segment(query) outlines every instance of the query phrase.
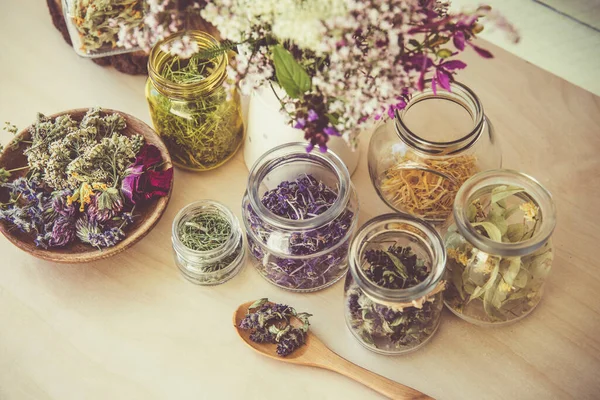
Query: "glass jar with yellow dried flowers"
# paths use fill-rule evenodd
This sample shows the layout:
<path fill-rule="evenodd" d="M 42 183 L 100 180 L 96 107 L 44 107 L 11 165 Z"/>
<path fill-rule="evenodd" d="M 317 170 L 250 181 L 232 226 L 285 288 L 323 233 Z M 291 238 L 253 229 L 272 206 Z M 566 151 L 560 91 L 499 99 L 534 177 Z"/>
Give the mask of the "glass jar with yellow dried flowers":
<path fill-rule="evenodd" d="M 454 204 L 453 217 L 448 220 L 445 241 L 447 252 L 447 277 L 449 286 L 445 294 L 445 304 L 458 316 L 470 322 L 485 325 L 505 323 L 518 320 L 529 314 L 541 300 L 545 281 L 549 273 L 554 255 L 551 238 L 556 222 L 556 210 L 550 193 L 538 182 L 530 176 L 512 170 L 493 170 L 480 173 L 467 180 L 458 193 Z"/>
<path fill-rule="evenodd" d="M 228 57 L 224 47 L 214 38 L 208 34 L 200 31 L 186 31 L 175 34 L 156 44 L 150 52 L 148 65 L 149 77 L 146 86 L 146 95 L 154 127 L 168 148 L 174 164 L 182 168 L 199 171 L 214 169 L 232 158 L 243 141 L 243 127 L 239 94 L 235 90 L 224 87 Z M 189 49 L 189 54 L 174 55 L 169 51 L 177 42 Z M 185 60 L 182 55 L 190 55 Z"/>
<path fill-rule="evenodd" d="M 368 157 L 369 172 L 373 185 L 383 201 L 394 210 L 411 214 L 435 224 L 442 224 L 451 213 L 455 196 L 461 185 L 471 176 L 480 171 L 501 167 L 501 154 L 496 142 L 493 129 L 477 96 L 466 86 L 456 82 L 450 83 L 450 90 L 432 86 L 431 81 L 425 83 L 424 91 L 414 93 L 408 102 L 401 101 L 402 110 L 395 110 L 395 117 L 378 127 L 371 138 Z"/>
<path fill-rule="evenodd" d="M 349 261 L 350 271 L 346 278 L 344 295 L 346 321 L 349 329 L 364 347 L 377 353 L 394 355 L 406 353 L 418 349 L 430 340 L 438 328 L 443 307 L 442 292 L 445 286 L 444 278 L 446 255 L 442 239 L 433 226 L 417 218 L 395 214 L 385 214 L 372 219 L 362 226 L 351 245 Z"/>

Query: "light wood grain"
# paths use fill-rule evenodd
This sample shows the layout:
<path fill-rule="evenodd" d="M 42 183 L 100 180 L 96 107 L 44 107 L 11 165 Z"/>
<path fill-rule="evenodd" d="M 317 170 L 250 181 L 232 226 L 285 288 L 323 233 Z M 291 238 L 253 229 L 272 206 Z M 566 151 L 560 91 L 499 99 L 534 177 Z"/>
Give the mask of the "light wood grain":
<path fill-rule="evenodd" d="M 45 260 L 63 263 L 84 263 L 111 257 L 131 247 L 149 233 L 161 218 L 168 204 L 172 191 L 172 185 L 168 194 L 136 205 L 135 210 L 135 219 L 132 225 L 124 229 L 128 235 L 115 246 L 99 249 L 76 240 L 67 246 L 47 249 L 36 246 L 34 240 L 36 235 L 18 230 L 10 223 L 4 220 L 0 221 L 0 232 L 12 243 L 26 252 L 34 256 Z M 165 145 L 155 131 L 142 121 L 128 114 L 109 109 L 102 109 L 102 115 L 119 113 L 125 121 L 126 127 L 122 133 L 126 136 L 139 135 L 144 137 L 145 143 L 153 145 L 158 149 L 162 158 L 161 170 L 165 170 L 173 167 L 169 153 Z M 8 170 L 16 169 L 27 165 L 27 156 L 23 153 L 28 146 L 24 141 L 31 141 L 30 129 L 31 125 L 18 133 L 14 139 L 19 144 L 15 147 L 10 144 L 0 156 L 0 166 Z M 47 116 L 53 120 L 60 116 L 69 115 L 74 121 L 81 121 L 89 109 L 72 109 Z M 11 197 L 8 188 L 0 188 L 0 201 L 5 202 Z M 11 180 L 27 174 L 27 170 L 22 170 L 11 175 Z"/>
<path fill-rule="evenodd" d="M 459 77 L 478 94 L 498 133 L 506 167 L 521 170 L 536 177 L 554 194 L 559 212 L 555 236 L 556 256 L 541 304 L 529 317 L 514 325 L 489 330 L 469 325 L 445 311 L 437 334 L 424 348 L 403 357 L 387 357 L 369 352 L 360 345 L 346 327 L 343 314 L 343 283 L 313 294 L 294 294 L 278 289 L 264 280 L 249 264 L 233 280 L 217 287 L 198 287 L 182 279 L 173 261 L 169 228 L 178 209 L 195 200 L 208 197 L 223 202 L 238 215 L 248 175 L 240 154 L 221 168 L 202 174 L 177 170 L 172 199 L 157 227 L 133 248 L 110 259 L 81 265 L 60 265 L 31 258 L 0 237 L 0 399 L 281 399 L 329 399 L 360 400 L 381 398 L 376 393 L 344 377 L 321 370 L 282 364 L 249 351 L 231 328 L 231 313 L 245 300 L 266 297 L 313 313 L 311 329 L 331 350 L 362 367 L 439 399 L 596 399 L 600 390 L 600 267 L 598 245 L 600 241 L 600 98 L 490 45 L 497 58 L 485 61 L 468 52 L 464 57 L 469 66 Z M 0 105 L 0 122 L 8 120 L 24 128 L 39 111 L 50 114 L 65 109 L 98 105 L 120 110 L 150 122 L 141 77 L 126 76 L 76 57 L 52 28 L 42 0 L 24 0 L 20 2 L 0 2 L 0 45 L 2 49 Z M 369 135 L 363 137 L 360 165 L 352 178 L 360 196 L 360 223 L 387 211 L 370 184 L 364 153 Z M 11 136 L 1 133 L 4 144 Z M 29 17 L 33 25 L 22 24 Z"/>
<path fill-rule="evenodd" d="M 356 381 L 391 399 L 406 400 L 433 400 L 432 398 L 420 392 L 367 370 L 345 359 L 332 351 L 315 335 L 309 330 L 307 334 L 305 344 L 286 357 L 277 356 L 275 343 L 258 343 L 250 340 L 251 332 L 240 328 L 241 323 L 248 313 L 249 308 L 255 301 L 250 301 L 240 305 L 233 314 L 233 325 L 240 338 L 251 348 L 262 355 L 278 361 L 305 366 L 326 369 L 338 373 Z M 291 321 L 293 326 L 298 326 L 299 320 Z"/>

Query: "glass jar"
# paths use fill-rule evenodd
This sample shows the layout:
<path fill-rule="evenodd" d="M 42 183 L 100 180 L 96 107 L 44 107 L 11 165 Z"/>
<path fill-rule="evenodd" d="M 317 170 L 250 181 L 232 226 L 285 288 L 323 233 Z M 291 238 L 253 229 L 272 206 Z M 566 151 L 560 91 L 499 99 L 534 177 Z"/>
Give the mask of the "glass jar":
<path fill-rule="evenodd" d="M 223 85 L 226 78 L 226 68 L 228 64 L 228 54 L 222 53 L 209 60 L 201 58 L 203 51 L 220 45 L 218 41 L 208 34 L 200 31 L 187 31 L 175 34 L 156 44 L 150 52 L 148 65 L 149 75 L 146 86 L 146 95 L 154 127 L 166 145 L 175 164 L 182 168 L 198 171 L 210 170 L 220 166 L 233 157 L 241 145 L 244 135 L 239 94 L 234 89 L 231 93 Z M 199 52 L 188 59 L 182 59 L 163 50 L 175 41 L 181 40 L 186 35 L 198 44 Z"/>
<path fill-rule="evenodd" d="M 134 29 L 141 30 L 145 29 L 144 21 L 145 11 L 145 0 L 62 0 L 62 7 L 65 20 L 74 50 L 79 55 L 90 58 L 107 56 L 136 51 L 139 47 L 128 47 L 118 45 L 121 25 L 125 25 L 133 31 Z"/>
<path fill-rule="evenodd" d="M 518 320 L 529 314 L 537 305 L 541 299 L 546 278 L 550 270 L 554 254 L 551 238 L 556 222 L 556 210 L 550 193 L 535 179 L 525 174 L 509 170 L 493 170 L 480 173 L 467 180 L 457 194 L 452 217 L 448 219 L 445 241 L 448 256 L 447 267 L 449 286 L 446 291 L 445 302 L 449 309 L 464 320 L 481 325 L 501 324 Z"/>
<path fill-rule="evenodd" d="M 445 283 L 443 279 L 445 269 L 446 257 L 442 239 L 433 226 L 424 221 L 407 215 L 393 214 L 385 214 L 372 219 L 362 226 L 351 244 L 350 255 L 350 272 L 346 278 L 344 295 L 345 315 L 348 328 L 363 346 L 377 353 L 391 355 L 403 354 L 418 349 L 431 339 L 438 327 L 443 306 L 442 293 Z"/>
<path fill-rule="evenodd" d="M 172 242 L 176 264 L 185 278 L 194 283 L 202 285 L 217 285 L 225 282 L 234 277 L 244 265 L 245 251 L 241 229 L 238 220 L 228 208 L 219 202 L 208 200 L 202 200 L 190 204 L 180 210 L 174 219 L 172 226 Z M 195 250 L 185 245 L 182 239 L 182 228 L 187 224 L 194 223 L 194 217 L 207 214 L 220 216 L 223 221 L 229 225 L 230 229 L 226 239 L 216 247 L 203 251 Z"/>
<path fill-rule="evenodd" d="M 443 224 L 452 211 L 454 198 L 459 188 L 467 179 L 478 171 L 501 167 L 501 155 L 491 123 L 484 113 L 482 105 L 476 95 L 465 85 L 455 82 L 451 83 L 451 92 L 438 87 L 435 94 L 429 81 L 422 92 L 415 93 L 402 111 L 396 111 L 395 118 L 380 125 L 374 132 L 369 145 L 368 163 L 371 180 L 380 198 L 395 211 L 408 213 L 436 224 Z"/>
<path fill-rule="evenodd" d="M 248 244 L 255 265 L 260 274 L 272 283 L 282 288 L 300 292 L 315 291 L 329 286 L 341 278 L 347 270 L 348 247 L 356 228 L 358 213 L 357 196 L 347 169 L 339 157 L 330 151 L 307 153 L 305 143 L 289 143 L 277 147 L 257 160 L 250 172 L 247 189 L 243 199 L 242 209 Z"/>

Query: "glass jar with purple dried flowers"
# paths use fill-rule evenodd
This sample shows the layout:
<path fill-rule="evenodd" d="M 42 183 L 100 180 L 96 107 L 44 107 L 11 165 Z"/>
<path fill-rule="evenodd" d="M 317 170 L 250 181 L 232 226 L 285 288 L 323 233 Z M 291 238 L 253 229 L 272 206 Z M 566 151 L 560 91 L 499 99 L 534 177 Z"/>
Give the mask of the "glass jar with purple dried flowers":
<path fill-rule="evenodd" d="M 218 285 L 234 277 L 244 265 L 245 255 L 242 232 L 237 217 L 224 205 L 218 202 L 209 200 L 202 200 L 190 204 L 182 209 L 175 217 L 172 227 L 172 240 L 176 263 L 184 277 L 194 283 L 202 285 Z"/>
<path fill-rule="evenodd" d="M 351 332 L 368 349 L 381 354 L 394 355 L 401 354 L 418 349 L 431 339 L 438 327 L 443 306 L 442 293 L 445 286 L 443 279 L 445 269 L 446 255 L 441 237 L 431 225 L 421 220 L 407 215 L 393 214 L 385 214 L 372 219 L 360 229 L 351 245 L 349 262 L 351 270 L 346 279 L 344 297 L 346 322 Z"/>
<path fill-rule="evenodd" d="M 350 180 L 349 172 L 339 157 L 330 151 L 322 152 L 307 152 L 304 143 L 289 143 L 277 147 L 257 160 L 249 175 L 248 186 L 243 201 L 243 216 L 249 248 L 258 271 L 269 281 L 282 288 L 302 292 L 315 291 L 329 286 L 346 274 L 349 244 L 357 226 L 358 204 L 356 192 Z"/>
<path fill-rule="evenodd" d="M 463 84 L 456 82 L 446 82 L 444 87 L 436 86 L 435 81 L 427 81 L 423 91 L 404 97 L 397 111 L 390 113 L 394 118 L 379 126 L 374 133 L 370 141 L 368 159 L 369 171 L 372 182 L 381 199 L 395 211 L 408 213 L 436 224 L 442 224 L 451 213 L 455 196 L 461 185 L 471 176 L 480 171 L 501 167 L 501 155 L 491 123 L 484 113 L 482 105 L 475 93 Z M 461 61 L 448 61 L 448 65 L 457 68 L 462 66 Z"/>

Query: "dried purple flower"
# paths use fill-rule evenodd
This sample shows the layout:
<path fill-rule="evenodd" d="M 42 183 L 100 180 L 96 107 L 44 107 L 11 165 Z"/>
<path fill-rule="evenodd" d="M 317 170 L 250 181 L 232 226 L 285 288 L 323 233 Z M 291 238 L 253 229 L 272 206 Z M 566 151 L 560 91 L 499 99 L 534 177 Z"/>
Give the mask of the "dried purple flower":
<path fill-rule="evenodd" d="M 249 338 L 256 343 L 270 343 L 277 344 L 276 351 L 279 356 L 285 357 L 302 346 L 306 342 L 306 338 L 309 327 L 309 317 L 313 315 L 306 313 L 297 313 L 294 308 L 286 305 L 273 303 L 269 302 L 267 298 L 263 298 L 254 302 L 249 308 L 247 314 L 238 326 L 242 329 L 251 331 Z M 302 323 L 302 327 L 293 327 L 293 319 L 298 320 Z"/>
<path fill-rule="evenodd" d="M 272 253 L 264 247 L 273 241 L 272 227 L 265 223 L 248 205 L 248 219 L 251 226 L 247 236 L 250 250 L 260 264 L 258 268 L 265 277 L 278 285 L 286 288 L 306 290 L 319 288 L 339 278 L 345 272 L 349 240 L 349 232 L 353 225 L 354 213 L 347 208 L 330 222 L 314 229 L 292 232 L 282 244 L 291 257 Z M 303 220 L 313 218 L 327 211 L 337 201 L 338 193 L 311 175 L 304 175 L 293 181 L 283 181 L 276 188 L 265 193 L 261 201 L 266 208 L 278 216 L 293 220 Z M 321 253 L 315 257 L 311 256 Z"/>

